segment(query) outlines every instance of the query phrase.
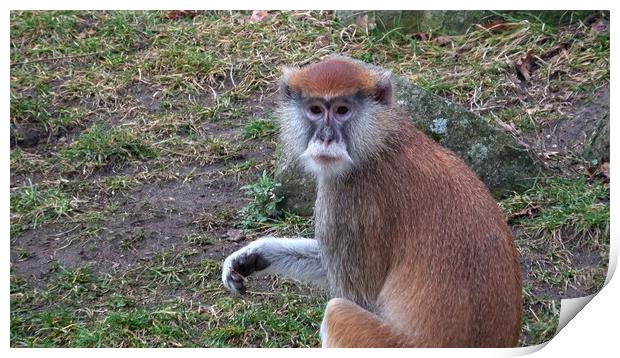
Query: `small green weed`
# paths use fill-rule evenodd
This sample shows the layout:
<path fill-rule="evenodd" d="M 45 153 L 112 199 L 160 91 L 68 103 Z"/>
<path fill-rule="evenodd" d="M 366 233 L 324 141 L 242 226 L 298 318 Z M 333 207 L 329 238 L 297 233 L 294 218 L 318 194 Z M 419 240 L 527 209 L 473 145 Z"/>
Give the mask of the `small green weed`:
<path fill-rule="evenodd" d="M 275 216 L 277 203 L 283 199 L 276 197 L 275 190 L 280 184 L 275 182 L 267 175 L 266 171 L 263 171 L 262 175 L 256 183 L 244 186 L 241 189 L 245 191 L 245 195 L 250 197 L 254 200 L 241 209 L 242 221 L 243 228 L 254 228 L 258 226 L 258 224 L 263 223 Z"/>

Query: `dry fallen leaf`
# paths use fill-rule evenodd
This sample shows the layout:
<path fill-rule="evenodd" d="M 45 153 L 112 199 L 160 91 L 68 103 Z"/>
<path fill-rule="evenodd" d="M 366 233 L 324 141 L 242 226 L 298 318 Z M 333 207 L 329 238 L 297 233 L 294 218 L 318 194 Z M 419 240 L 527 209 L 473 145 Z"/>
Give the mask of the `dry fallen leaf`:
<path fill-rule="evenodd" d="M 605 163 L 601 164 L 601 173 L 605 178 L 609 179 L 609 163 Z"/>
<path fill-rule="evenodd" d="M 533 55 L 533 50 L 528 50 L 526 56 L 518 59 L 515 64 L 515 68 L 517 69 L 517 73 L 520 78 L 525 81 L 529 81 L 531 75 L 532 69 L 535 59 Z"/>
<path fill-rule="evenodd" d="M 269 12 L 265 10 L 254 10 L 252 13 L 252 14 L 249 19 L 249 22 L 252 23 L 257 23 L 261 21 L 269 15 Z"/>
<path fill-rule="evenodd" d="M 228 239 L 229 240 L 235 242 L 239 242 L 245 239 L 247 237 L 246 236 L 241 230 L 235 229 L 231 229 L 227 231 L 226 235 Z"/>
<path fill-rule="evenodd" d="M 96 30 L 94 29 L 91 29 L 83 31 L 78 34 L 78 37 L 82 39 L 89 37 L 95 34 L 96 32 Z"/>
<path fill-rule="evenodd" d="M 355 17 L 354 21 L 355 25 L 356 25 L 361 28 L 367 28 L 369 23 L 369 18 L 368 14 L 363 14 L 365 15 L 360 15 Z"/>
<path fill-rule="evenodd" d="M 447 36 L 440 36 L 433 39 L 433 43 L 437 46 L 443 46 L 447 44 L 452 42 L 451 38 Z"/>
<path fill-rule="evenodd" d="M 198 13 L 198 11 L 190 10 L 174 10 L 167 12 L 164 16 L 165 18 L 169 20 L 176 20 L 180 18 L 183 18 L 187 17 L 191 18 L 195 17 Z"/>
<path fill-rule="evenodd" d="M 502 32 L 506 30 L 507 30 L 507 26 L 503 20 L 498 19 L 482 24 L 481 26 L 488 30 L 492 32 Z"/>
<path fill-rule="evenodd" d="M 508 123 L 501 121 L 499 121 L 500 126 L 507 132 L 515 132 L 516 130 L 514 126 Z"/>
<path fill-rule="evenodd" d="M 523 209 L 515 213 L 511 214 L 508 218 L 510 220 L 519 217 L 528 216 L 526 217 L 530 217 L 542 206 L 540 205 L 536 205 L 530 206 L 528 205 Z"/>
<path fill-rule="evenodd" d="M 608 181 L 610 178 L 610 166 L 609 162 L 605 162 L 607 163 L 603 163 L 600 167 L 601 175 L 603 175 Z"/>
<path fill-rule="evenodd" d="M 330 42 L 328 37 L 324 35 L 321 35 L 317 37 L 316 40 L 317 43 L 323 46 L 325 46 L 329 45 Z"/>
<path fill-rule="evenodd" d="M 547 151 L 547 152 L 540 154 L 542 155 L 544 159 L 550 159 L 554 157 L 557 157 L 560 153 L 557 151 Z"/>
<path fill-rule="evenodd" d="M 543 61 L 547 61 L 558 55 L 560 55 L 568 57 L 568 52 L 567 50 L 571 47 L 571 43 L 563 43 L 551 49 L 540 55 L 540 57 Z"/>
<path fill-rule="evenodd" d="M 412 33 L 408 35 L 413 39 L 421 41 L 425 41 L 430 40 L 431 36 L 430 37 L 430 33 L 418 32 L 414 32 L 416 33 Z"/>
<path fill-rule="evenodd" d="M 591 29 L 592 31 L 597 32 L 603 32 L 608 31 L 609 27 L 609 24 L 602 20 L 592 24 Z"/>
<path fill-rule="evenodd" d="M 606 162 L 601 164 L 598 168 L 595 169 L 591 168 L 587 170 L 591 173 L 588 179 L 589 182 L 593 181 L 596 177 L 603 177 L 604 181 L 604 182 L 609 183 L 610 177 L 610 166 L 609 162 Z"/>

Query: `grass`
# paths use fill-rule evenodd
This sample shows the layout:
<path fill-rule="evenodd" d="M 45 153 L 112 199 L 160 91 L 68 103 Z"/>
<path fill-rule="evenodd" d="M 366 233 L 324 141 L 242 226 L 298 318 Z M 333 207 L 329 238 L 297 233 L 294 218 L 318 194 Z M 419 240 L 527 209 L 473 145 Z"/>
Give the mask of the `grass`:
<path fill-rule="evenodd" d="M 22 99 L 11 98 L 11 109 L 10 114 L 12 119 L 18 121 L 23 121 L 28 120 L 38 122 L 46 122 L 50 119 L 50 114 L 47 109 L 47 101 L 43 98 L 20 98 Z"/>
<path fill-rule="evenodd" d="M 333 12 L 274 12 L 257 24 L 248 23 L 248 12 L 203 11 L 192 17 L 167 18 L 167 11 L 14 11 L 10 13 L 11 193 L 11 304 L 10 343 L 12 347 L 318 347 L 318 330 L 326 298 L 321 291 L 276 277 L 251 279 L 248 297 L 232 298 L 219 283 L 221 261 L 230 251 L 261 235 L 313 236 L 313 218 L 277 211 L 273 180 L 276 126 L 272 107 L 282 66 L 302 65 L 337 52 L 380 65 L 493 121 L 498 120 L 514 127 L 514 135 L 523 137 L 565 117 L 567 106 L 609 83 L 609 33 L 596 33 L 580 22 L 567 26 L 543 26 L 544 21 L 521 14 L 504 17 L 505 29 L 495 33 L 477 26 L 443 46 L 395 29 L 388 34 L 338 24 Z M 543 343 L 554 335 L 559 313 L 559 299 L 564 295 L 589 294 L 600 288 L 605 277 L 609 246 L 609 185 L 581 170 L 575 175 L 544 178 L 528 191 L 505 198 L 500 204 L 510 221 L 523 259 L 525 300 L 521 344 Z M 529 81 L 518 80 L 513 64 L 530 50 L 538 57 Z M 241 230 L 241 242 L 233 242 L 229 230 Z M 63 234 L 48 241 L 50 232 Z"/>
<path fill-rule="evenodd" d="M 530 301 L 526 301 L 527 308 L 524 312 L 521 342 L 522 345 L 532 345 L 541 342 L 547 342 L 553 338 L 558 327 L 560 310 L 560 304 L 559 300 L 544 300 Z"/>
<path fill-rule="evenodd" d="M 30 185 L 11 192 L 10 202 L 11 218 L 11 235 L 15 234 L 22 230 L 29 225 L 34 229 L 45 223 L 57 220 L 70 214 L 74 206 L 71 199 L 68 194 L 58 189 L 40 189 L 31 183 Z"/>
<path fill-rule="evenodd" d="M 568 179 L 564 178 L 545 178 L 531 189 L 520 195 L 516 195 L 501 202 L 501 206 L 510 219 L 513 228 L 519 232 L 516 242 L 520 252 L 525 259 L 527 277 L 531 278 L 528 283 L 534 292 L 533 297 L 557 298 L 575 291 L 585 290 L 590 292 L 601 288 L 606 276 L 610 238 L 609 223 L 609 185 L 600 181 L 589 182 L 580 177 Z"/>
<path fill-rule="evenodd" d="M 301 303 L 298 298 L 283 294 L 280 300 L 263 305 L 245 308 L 241 313 L 230 317 L 232 324 L 222 328 L 216 328 L 208 330 L 205 335 L 204 344 L 211 347 L 240 346 L 249 341 L 251 345 L 274 348 L 283 347 L 305 347 L 318 345 L 317 337 L 318 323 L 322 317 L 321 300 L 313 300 L 314 306 L 306 306 L 306 303 Z M 279 311 L 282 306 L 287 304 L 297 306 L 301 305 L 295 312 L 291 312 L 284 319 Z M 263 334 L 256 336 L 247 333 L 247 326 L 261 328 Z M 291 334 L 288 332 L 296 332 Z"/>
<path fill-rule="evenodd" d="M 219 262 L 207 261 L 196 263 L 189 263 L 186 256 L 168 253 L 121 275 L 96 274 L 87 266 L 71 270 L 59 265 L 54 266 L 49 283 L 44 289 L 34 289 L 26 281 L 11 276 L 11 345 L 15 347 L 143 347 L 229 347 L 241 344 L 266 347 L 291 347 L 316 346 L 318 342 L 317 332 L 325 300 L 321 295 L 303 296 L 287 292 L 291 289 L 289 284 L 279 284 L 282 294 L 277 296 L 255 293 L 256 297 L 262 297 L 262 301 L 236 299 L 224 292 L 221 286 L 212 284 L 212 280 L 219 275 Z M 186 288 L 195 293 L 191 299 L 162 294 L 164 287 Z M 141 296 L 156 295 L 158 303 L 145 301 Z M 34 305 L 44 305 L 45 309 L 29 310 Z"/>
<path fill-rule="evenodd" d="M 594 232 L 607 233 L 600 236 L 604 241 L 595 243 L 599 245 L 609 245 L 609 185 L 599 180 L 588 183 L 584 177 L 570 178 L 552 178 L 546 179 L 529 190 L 522 194 L 513 196 L 502 203 L 504 210 L 509 213 L 527 213 L 527 215 L 519 216 L 513 219 L 512 223 L 534 231 L 542 231 L 552 233 L 562 228 L 569 228 L 582 235 Z"/>
<path fill-rule="evenodd" d="M 82 120 L 86 115 L 86 112 L 79 108 L 63 108 L 53 111 L 50 109 L 48 100 L 44 97 L 38 97 L 34 98 L 30 97 L 16 99 L 11 97 L 11 118 L 16 125 L 32 123 L 38 123 L 43 125 L 49 132 L 56 133 L 61 129 L 68 129 L 80 124 Z"/>
<path fill-rule="evenodd" d="M 263 138 L 270 138 L 275 134 L 277 130 L 276 123 L 274 119 L 266 119 L 258 118 L 260 119 L 255 119 L 249 122 L 243 126 L 242 131 L 244 138 L 248 139 Z"/>
<path fill-rule="evenodd" d="M 128 130 L 120 128 L 108 129 L 102 123 L 98 122 L 87 130 L 83 132 L 71 146 L 60 152 L 61 157 L 70 163 L 77 166 L 87 165 L 89 166 L 100 167 L 108 164 L 121 162 L 136 159 L 156 157 L 157 153 L 151 146 Z"/>

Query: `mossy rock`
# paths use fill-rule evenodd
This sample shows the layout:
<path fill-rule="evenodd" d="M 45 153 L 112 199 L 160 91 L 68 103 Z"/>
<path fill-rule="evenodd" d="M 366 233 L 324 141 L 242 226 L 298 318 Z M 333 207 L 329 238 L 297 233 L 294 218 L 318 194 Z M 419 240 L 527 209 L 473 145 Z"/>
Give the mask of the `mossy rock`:
<path fill-rule="evenodd" d="M 342 10 L 336 12 L 337 19 L 343 24 L 347 25 L 354 22 L 360 16 L 368 15 L 368 22 L 372 27 L 376 26 L 379 31 L 387 31 L 398 28 L 405 32 L 431 32 L 449 35 L 456 35 L 465 33 L 470 26 L 481 21 L 485 17 L 492 15 L 489 11 L 467 11 L 425 10 L 403 11 L 384 10 L 376 11 L 358 11 Z"/>
<path fill-rule="evenodd" d="M 592 10 L 584 11 L 561 10 L 511 11 L 455 10 L 410 10 L 406 11 L 386 10 L 338 10 L 335 15 L 341 24 L 346 25 L 354 23 L 358 17 L 368 16 L 367 23 L 381 31 L 387 31 L 398 28 L 403 32 L 428 32 L 441 35 L 458 35 L 466 33 L 471 26 L 504 17 L 506 21 L 516 21 L 527 20 L 531 22 L 541 22 L 554 27 L 568 25 L 585 19 L 597 11 Z"/>
<path fill-rule="evenodd" d="M 589 160 L 591 164 L 596 165 L 610 161 L 610 117 L 608 111 L 598 122 L 595 129 L 589 136 L 586 142 L 582 153 L 585 158 Z"/>
<path fill-rule="evenodd" d="M 463 108 L 414 85 L 403 78 L 395 77 L 394 84 L 399 104 L 407 110 L 414 125 L 445 147 L 451 150 L 470 165 L 495 196 L 499 198 L 509 193 L 518 192 L 531 187 L 535 178 L 540 174 L 542 167 L 534 155 L 498 126 Z"/>
<path fill-rule="evenodd" d="M 543 168 L 534 155 L 498 126 L 463 108 L 425 90 L 398 76 L 393 76 L 395 98 L 398 104 L 408 112 L 413 124 L 446 148 L 450 149 L 469 164 L 497 199 L 514 192 L 520 192 L 531 187 Z M 280 204 L 280 209 L 303 215 L 311 215 L 315 197 L 315 184 L 313 178 L 302 172 L 297 163 L 287 163 L 280 158 L 275 179 L 283 185 L 278 188 L 277 195 L 284 198 Z M 374 66 L 360 62 L 366 66 Z"/>

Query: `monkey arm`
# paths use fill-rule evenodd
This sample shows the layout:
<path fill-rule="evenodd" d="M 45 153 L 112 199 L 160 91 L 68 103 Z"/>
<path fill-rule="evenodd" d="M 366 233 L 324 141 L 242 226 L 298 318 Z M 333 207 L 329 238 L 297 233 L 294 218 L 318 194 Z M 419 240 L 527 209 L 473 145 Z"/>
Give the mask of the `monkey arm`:
<path fill-rule="evenodd" d="M 326 272 L 321 260 L 320 251 L 317 240 L 300 238 L 283 238 L 265 237 L 255 241 L 228 256 L 223 264 L 222 279 L 224 286 L 233 293 L 240 294 L 245 293 L 245 281 L 247 276 L 257 271 L 263 274 L 279 274 L 296 280 L 312 282 L 327 287 Z"/>

